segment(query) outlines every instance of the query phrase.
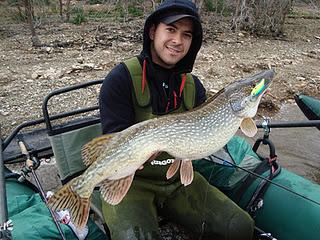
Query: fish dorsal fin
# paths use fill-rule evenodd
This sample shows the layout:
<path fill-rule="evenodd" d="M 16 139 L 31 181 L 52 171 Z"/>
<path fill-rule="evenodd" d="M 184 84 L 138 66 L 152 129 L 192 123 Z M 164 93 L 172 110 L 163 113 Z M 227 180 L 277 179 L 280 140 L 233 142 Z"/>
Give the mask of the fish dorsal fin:
<path fill-rule="evenodd" d="M 190 185 L 193 180 L 194 175 L 193 170 L 192 161 L 190 160 L 182 160 L 181 165 L 180 171 L 180 175 L 181 183 L 185 186 Z"/>
<path fill-rule="evenodd" d="M 135 175 L 129 175 L 127 177 L 115 180 L 111 180 L 107 179 L 102 182 L 100 187 L 101 195 L 106 202 L 112 205 L 116 205 L 121 202 L 121 201 L 124 197 L 128 191 L 132 183 L 134 176 Z"/>
<path fill-rule="evenodd" d="M 115 134 L 107 134 L 93 139 L 89 142 L 85 144 L 82 148 L 82 152 L 83 164 L 84 162 L 85 166 L 89 166 L 90 165 L 97 160 L 97 159 L 103 152 L 106 148 L 106 146 L 105 145 L 113 138 Z"/>
<path fill-rule="evenodd" d="M 244 118 L 241 123 L 240 127 L 242 131 L 245 135 L 249 137 L 253 137 L 257 132 L 258 131 L 255 123 L 252 118 Z"/>
<path fill-rule="evenodd" d="M 166 178 L 169 179 L 173 177 L 178 170 L 180 166 L 181 160 L 179 159 L 175 159 L 173 163 L 172 163 L 168 169 L 166 174 Z"/>

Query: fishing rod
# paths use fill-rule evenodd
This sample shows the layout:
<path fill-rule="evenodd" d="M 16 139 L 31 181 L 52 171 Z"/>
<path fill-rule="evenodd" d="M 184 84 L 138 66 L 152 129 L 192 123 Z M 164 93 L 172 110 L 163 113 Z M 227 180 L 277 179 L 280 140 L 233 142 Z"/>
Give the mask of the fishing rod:
<path fill-rule="evenodd" d="M 10 220 L 9 222 L 8 215 L 7 203 L 6 190 L 5 181 L 4 166 L 4 162 L 2 144 L 1 129 L 1 125 L 0 128 L 0 239 L 3 239 L 8 240 L 12 239 L 11 231 L 12 229 L 12 224 Z"/>
<path fill-rule="evenodd" d="M 213 154 L 212 156 L 223 162 L 224 162 L 233 167 L 235 167 L 248 173 L 251 175 L 252 175 L 257 178 L 259 178 L 267 182 L 285 190 L 291 193 L 307 200 L 320 206 L 320 202 L 316 201 L 296 192 L 285 186 L 275 182 L 252 171 L 239 166 L 227 160 Z M 208 158 L 212 161 L 215 161 L 210 158 Z M 207 158 L 206 159 L 207 161 Z"/>
<path fill-rule="evenodd" d="M 39 190 L 40 194 L 50 213 L 58 231 L 60 235 L 62 240 L 66 240 L 66 238 L 53 211 L 49 206 L 48 208 L 48 202 L 46 196 L 46 195 L 35 172 L 35 166 L 36 168 L 40 164 L 36 158 L 35 157 L 31 157 L 22 139 L 21 138 L 18 142 L 18 144 L 21 150 L 22 154 L 26 156 L 26 168 L 25 172 L 31 171 L 29 172 L 31 172 L 34 179 Z M 23 176 L 22 176 L 23 178 L 25 177 Z"/>

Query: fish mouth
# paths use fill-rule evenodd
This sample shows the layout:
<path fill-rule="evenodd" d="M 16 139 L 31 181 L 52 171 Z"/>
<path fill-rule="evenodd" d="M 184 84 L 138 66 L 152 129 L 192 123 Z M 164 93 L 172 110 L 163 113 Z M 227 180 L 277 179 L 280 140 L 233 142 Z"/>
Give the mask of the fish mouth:
<path fill-rule="evenodd" d="M 225 87 L 225 95 L 228 97 L 232 96 L 235 92 L 244 91 L 246 95 L 250 98 L 251 101 L 255 101 L 262 96 L 269 87 L 270 86 L 275 75 L 275 71 L 272 69 L 264 71 L 263 71 L 252 76 L 241 79 L 236 81 Z"/>
<path fill-rule="evenodd" d="M 252 90 L 250 95 L 252 99 L 255 99 L 259 97 L 265 93 L 270 86 L 272 81 L 268 78 L 263 78 L 259 80 L 259 81 Z"/>

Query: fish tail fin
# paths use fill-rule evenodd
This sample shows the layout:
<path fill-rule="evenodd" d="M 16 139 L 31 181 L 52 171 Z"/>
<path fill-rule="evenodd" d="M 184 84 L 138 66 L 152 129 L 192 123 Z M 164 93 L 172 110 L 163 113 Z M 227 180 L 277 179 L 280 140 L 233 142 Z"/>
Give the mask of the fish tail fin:
<path fill-rule="evenodd" d="M 77 228 L 82 229 L 85 227 L 88 219 L 90 207 L 90 198 L 83 198 L 78 195 L 72 188 L 71 182 L 64 186 L 57 192 L 48 200 L 48 204 L 52 209 L 53 210 L 62 210 L 67 209 L 69 212 L 73 223 Z"/>

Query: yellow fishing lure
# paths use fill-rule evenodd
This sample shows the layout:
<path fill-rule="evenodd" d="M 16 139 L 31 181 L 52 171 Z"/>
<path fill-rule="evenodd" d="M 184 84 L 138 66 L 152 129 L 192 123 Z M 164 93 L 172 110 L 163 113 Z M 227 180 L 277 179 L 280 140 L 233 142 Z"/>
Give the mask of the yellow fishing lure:
<path fill-rule="evenodd" d="M 265 79 L 263 79 L 259 82 L 261 83 L 259 83 L 252 89 L 251 94 L 253 96 L 255 96 L 261 93 L 261 91 L 263 91 L 265 84 Z"/>

